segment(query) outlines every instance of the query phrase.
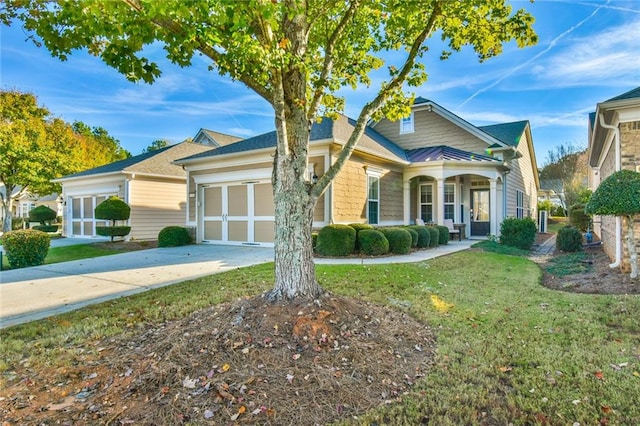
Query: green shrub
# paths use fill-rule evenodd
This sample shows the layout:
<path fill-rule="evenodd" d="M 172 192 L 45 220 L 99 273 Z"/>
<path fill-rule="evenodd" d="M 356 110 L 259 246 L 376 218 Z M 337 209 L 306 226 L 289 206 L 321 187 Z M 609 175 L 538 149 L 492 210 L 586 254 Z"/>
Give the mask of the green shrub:
<path fill-rule="evenodd" d="M 54 233 L 58 231 L 58 225 L 36 225 L 32 227 L 32 229 L 41 231 L 47 233 Z"/>
<path fill-rule="evenodd" d="M 559 217 L 565 217 L 566 215 L 565 209 L 563 207 L 559 205 L 554 205 L 556 206 L 553 206 L 550 212 L 551 217 L 552 216 Z"/>
<path fill-rule="evenodd" d="M 426 228 L 430 234 L 430 238 L 429 247 L 437 247 L 439 242 L 439 233 L 440 235 L 439 229 L 435 226 L 426 226 Z"/>
<path fill-rule="evenodd" d="M 363 223 L 352 223 L 348 225 L 348 226 L 352 227 L 356 232 L 356 239 L 354 252 L 358 252 L 360 248 L 359 237 L 359 231 L 366 229 L 373 229 L 373 226 L 369 224 Z"/>
<path fill-rule="evenodd" d="M 439 236 L 438 241 L 439 245 L 444 245 L 448 244 L 450 235 L 449 232 L 449 228 L 445 226 L 437 226 L 437 228 L 439 232 Z"/>
<path fill-rule="evenodd" d="M 169 226 L 164 228 L 159 232 L 158 237 L 158 247 L 173 247 L 182 246 L 186 245 L 191 244 L 192 240 L 188 230 L 186 228 L 178 226 Z"/>
<path fill-rule="evenodd" d="M 582 234 L 579 230 L 572 226 L 563 226 L 558 232 L 556 241 L 556 245 L 559 250 L 566 252 L 574 252 L 582 250 Z"/>
<path fill-rule="evenodd" d="M 96 227 L 96 234 L 104 236 L 110 236 L 112 241 L 115 236 L 119 236 L 123 237 L 129 234 L 131 228 L 128 226 L 120 226 L 116 227 L 116 221 L 123 220 L 128 220 L 130 216 L 130 206 L 122 200 L 115 196 L 112 196 L 96 206 L 94 215 L 96 219 L 107 220 L 111 221 L 111 228 L 117 228 L 119 229 L 106 230 L 104 226 Z M 124 229 L 128 230 L 123 235 Z"/>
<path fill-rule="evenodd" d="M 360 252 L 367 255 L 376 256 L 385 254 L 389 252 L 389 242 L 383 233 L 374 229 L 363 229 L 358 232 L 358 234 L 360 241 Z"/>
<path fill-rule="evenodd" d="M 408 230 L 404 228 L 390 227 L 392 228 L 380 228 L 380 230 L 385 236 L 389 243 L 389 251 L 395 254 L 406 254 L 411 251 L 412 237 Z"/>
<path fill-rule="evenodd" d="M 425 248 L 429 247 L 430 239 L 430 234 L 426 227 L 422 225 L 411 225 L 410 228 L 416 231 L 418 235 L 417 248 Z"/>
<path fill-rule="evenodd" d="M 406 227 L 404 227 L 410 234 L 412 238 L 411 246 L 412 248 L 416 248 L 417 247 L 418 239 L 418 235 L 417 231 L 408 226 Z"/>
<path fill-rule="evenodd" d="M 114 237 L 124 237 L 130 233 L 131 227 L 129 226 L 96 226 L 96 234 L 102 236 L 111 237 L 112 242 Z"/>
<path fill-rule="evenodd" d="M 323 227 L 318 234 L 316 250 L 317 250 L 318 254 L 325 256 L 347 256 L 354 252 L 356 237 L 356 230 L 350 226 L 346 225 L 339 225 L 335 224 Z"/>
<path fill-rule="evenodd" d="M 11 268 L 20 268 L 24 267 L 42 265 L 48 253 L 50 243 L 50 239 L 46 233 L 35 230 L 28 229 L 24 230 L 9 231 L 3 235 L 3 244 L 9 264 Z"/>
<path fill-rule="evenodd" d="M 570 207 L 569 212 L 569 223 L 582 232 L 586 232 L 589 227 L 591 220 L 591 216 L 585 213 L 585 204 L 580 203 L 576 203 Z"/>
<path fill-rule="evenodd" d="M 12 220 L 11 226 L 12 230 L 19 230 L 23 228 L 24 220 L 22 217 L 13 217 Z"/>
<path fill-rule="evenodd" d="M 537 230 L 537 226 L 535 222 L 532 218 L 515 218 L 511 217 L 503 220 L 500 229 L 500 243 L 525 250 L 529 250 L 535 241 Z"/>
<path fill-rule="evenodd" d="M 56 219 L 57 213 L 45 205 L 41 205 L 36 207 L 29 212 L 29 222 L 37 222 L 43 225 L 47 225 Z M 49 230 L 44 232 L 50 232 Z"/>
<path fill-rule="evenodd" d="M 317 232 L 313 232 L 311 236 L 312 236 L 312 246 L 314 250 L 315 250 L 317 246 L 317 242 L 318 234 Z"/>

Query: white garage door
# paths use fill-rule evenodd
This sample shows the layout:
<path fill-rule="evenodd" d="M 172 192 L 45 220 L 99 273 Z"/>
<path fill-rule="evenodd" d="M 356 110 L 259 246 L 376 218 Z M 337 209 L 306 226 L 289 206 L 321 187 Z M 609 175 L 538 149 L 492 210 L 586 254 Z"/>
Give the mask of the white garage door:
<path fill-rule="evenodd" d="M 231 182 L 219 184 L 202 185 L 200 197 L 202 201 L 201 212 L 201 240 L 204 242 L 233 244 L 272 245 L 274 240 L 274 228 L 275 222 L 272 186 L 270 182 Z"/>
<path fill-rule="evenodd" d="M 86 196 L 80 196 L 71 198 L 71 230 L 72 236 L 92 237 L 96 236 L 95 227 L 109 225 L 104 221 L 94 219 L 94 213 L 95 207 L 112 195 L 90 195 Z"/>

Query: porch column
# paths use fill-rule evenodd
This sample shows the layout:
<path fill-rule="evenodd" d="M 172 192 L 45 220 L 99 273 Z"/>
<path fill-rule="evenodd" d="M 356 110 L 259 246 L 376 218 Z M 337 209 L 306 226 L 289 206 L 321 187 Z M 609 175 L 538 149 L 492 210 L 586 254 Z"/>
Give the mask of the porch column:
<path fill-rule="evenodd" d="M 410 180 L 403 180 L 403 220 L 405 225 L 410 225 L 410 209 L 411 205 L 410 198 Z"/>
<path fill-rule="evenodd" d="M 437 179 L 437 201 L 436 199 L 437 207 L 437 224 L 442 225 L 444 224 L 444 214 L 445 210 L 444 201 L 444 187 L 445 179 Z"/>
<path fill-rule="evenodd" d="M 490 205 L 489 207 L 490 215 L 490 234 L 495 236 L 498 235 L 498 223 L 497 219 L 498 215 L 497 196 L 497 179 L 489 179 L 490 187 L 490 197 L 489 201 Z"/>

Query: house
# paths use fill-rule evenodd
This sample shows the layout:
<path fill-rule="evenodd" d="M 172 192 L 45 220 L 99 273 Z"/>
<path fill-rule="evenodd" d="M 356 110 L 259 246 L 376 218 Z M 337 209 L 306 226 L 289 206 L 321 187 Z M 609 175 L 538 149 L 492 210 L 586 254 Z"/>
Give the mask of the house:
<path fill-rule="evenodd" d="M 430 100 L 419 98 L 413 103 L 411 116 L 395 122 L 384 119 L 367 127 L 352 156 L 318 202 L 314 213 L 313 226 L 319 228 L 328 224 L 362 222 L 379 225 L 397 225 L 415 223 L 416 219 L 442 224 L 445 219 L 452 219 L 466 236 L 481 237 L 498 234 L 501 221 L 508 216 L 520 217 L 535 216 L 539 184 L 530 126 L 527 121 L 476 127 Z M 274 131 L 178 160 L 188 173 L 187 225 L 195 228 L 198 242 L 208 243 L 273 245 L 274 235 L 274 211 L 271 178 L 276 135 Z M 309 149 L 309 179 L 323 174 L 335 160 L 337 153 L 351 134 L 355 121 L 341 115 L 336 121 L 326 119 L 312 125 Z"/>
<path fill-rule="evenodd" d="M 634 170 L 640 172 L 640 86 L 627 92 L 597 104 L 595 112 L 589 115 L 588 149 L 591 172 L 589 179 L 589 185 L 592 190 L 596 189 L 599 183 L 615 172 L 624 169 Z M 629 257 L 624 242 L 621 219 L 611 216 L 595 216 L 593 232 L 601 239 L 605 251 L 613 261 L 612 267 L 621 266 L 625 270 L 629 263 Z M 636 218 L 635 230 L 636 236 L 640 236 L 640 224 Z"/>
<path fill-rule="evenodd" d="M 57 193 L 50 194 L 45 196 L 41 196 L 27 192 L 22 192 L 22 186 L 16 186 L 12 192 L 13 203 L 11 213 L 13 218 L 29 218 L 29 212 L 37 206 L 44 205 L 57 212 L 58 216 L 62 216 L 62 204 Z M 5 216 L 4 211 L 4 206 L 0 203 L 0 223 Z M 5 185 L 0 183 L 0 196 L 4 197 L 6 189 Z"/>
<path fill-rule="evenodd" d="M 190 142 L 183 142 L 112 163 L 53 180 L 62 185 L 62 197 L 64 205 L 64 222 L 63 235 L 69 237 L 96 237 L 95 227 L 107 224 L 94 218 L 95 207 L 110 196 L 118 196 L 131 206 L 130 224 L 131 232 L 128 238 L 144 240 L 155 239 L 162 228 L 172 225 L 183 226 L 185 222 L 187 197 L 186 184 L 186 173 L 183 168 L 173 163 L 176 159 L 204 152 L 213 148 Z"/>

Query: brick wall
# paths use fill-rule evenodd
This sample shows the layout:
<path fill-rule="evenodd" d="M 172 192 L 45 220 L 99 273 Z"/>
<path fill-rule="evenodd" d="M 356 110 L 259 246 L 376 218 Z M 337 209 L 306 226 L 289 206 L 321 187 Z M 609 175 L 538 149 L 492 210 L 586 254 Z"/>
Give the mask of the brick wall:
<path fill-rule="evenodd" d="M 636 170 L 636 166 L 640 166 L 640 121 L 635 121 L 620 124 L 621 152 L 621 169 Z M 630 256 L 627 248 L 626 237 L 627 222 L 624 219 L 622 232 L 623 246 L 623 255 L 622 270 L 629 273 L 630 267 L 629 260 Z M 634 223 L 634 231 L 636 247 L 640 251 L 640 215 L 636 215 Z"/>

